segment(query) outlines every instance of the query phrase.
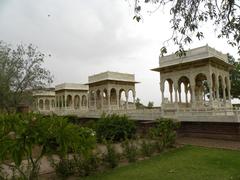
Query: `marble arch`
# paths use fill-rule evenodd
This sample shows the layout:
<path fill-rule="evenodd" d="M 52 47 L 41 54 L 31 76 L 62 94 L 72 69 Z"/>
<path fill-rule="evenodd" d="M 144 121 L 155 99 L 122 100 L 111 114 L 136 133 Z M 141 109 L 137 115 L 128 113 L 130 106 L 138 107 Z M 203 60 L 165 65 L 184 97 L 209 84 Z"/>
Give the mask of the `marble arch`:
<path fill-rule="evenodd" d="M 188 92 L 190 92 L 190 81 L 188 77 L 186 76 L 181 76 L 178 80 L 178 90 L 179 88 L 178 94 L 178 98 L 180 103 L 182 103 L 183 101 L 186 103 L 186 107 L 189 102 Z M 185 100 L 182 101 L 182 93 L 184 94 Z M 183 89 L 181 85 L 183 85 L 184 88 Z"/>
<path fill-rule="evenodd" d="M 79 95 L 75 95 L 74 98 L 74 109 L 79 109 L 80 107 L 80 99 Z"/>

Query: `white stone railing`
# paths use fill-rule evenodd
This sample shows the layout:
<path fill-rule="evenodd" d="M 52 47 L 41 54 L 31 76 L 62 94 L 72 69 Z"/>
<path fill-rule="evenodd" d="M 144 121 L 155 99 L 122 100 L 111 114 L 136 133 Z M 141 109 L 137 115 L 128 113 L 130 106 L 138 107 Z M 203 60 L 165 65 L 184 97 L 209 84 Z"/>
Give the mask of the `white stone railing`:
<path fill-rule="evenodd" d="M 191 111 L 193 110 L 185 111 L 181 111 L 175 112 L 174 116 L 180 121 L 184 121 L 203 122 L 240 122 L 240 112 L 239 110 L 225 109 L 219 109 L 215 110 L 209 110 L 203 111 L 205 110 L 199 111 Z"/>
<path fill-rule="evenodd" d="M 126 110 L 122 109 L 124 110 L 114 110 L 96 111 L 90 111 L 86 113 L 86 116 L 89 118 L 98 118 L 103 114 L 101 113 L 112 114 L 126 115 L 130 118 L 134 120 L 154 120 L 161 117 L 161 113 L 160 109 L 130 109 Z"/>
<path fill-rule="evenodd" d="M 191 108 L 185 108 L 176 110 L 172 109 L 164 110 L 164 112 L 161 112 L 160 108 L 158 109 L 129 109 L 113 110 L 115 109 L 109 110 L 98 110 L 80 109 L 82 110 L 76 109 L 68 109 L 66 110 L 62 109 L 58 109 L 53 112 L 54 111 L 48 112 L 50 111 L 42 111 L 39 113 L 49 114 L 54 113 L 61 116 L 62 115 L 75 115 L 79 117 L 86 118 L 99 118 L 104 113 L 108 114 L 112 114 L 127 115 L 130 119 L 135 120 L 141 120 L 150 121 L 155 120 L 161 117 L 168 117 L 172 118 L 177 119 L 180 121 L 193 121 L 198 122 L 196 121 L 217 122 L 240 122 L 240 110 L 236 110 L 223 108 L 215 109 L 204 108 L 196 109 L 192 110 Z"/>

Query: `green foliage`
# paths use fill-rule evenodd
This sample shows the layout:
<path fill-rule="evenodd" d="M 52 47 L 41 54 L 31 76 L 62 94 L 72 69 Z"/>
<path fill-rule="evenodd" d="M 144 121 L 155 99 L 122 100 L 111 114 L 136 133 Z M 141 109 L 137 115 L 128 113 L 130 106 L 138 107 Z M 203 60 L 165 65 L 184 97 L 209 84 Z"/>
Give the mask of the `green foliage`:
<path fill-rule="evenodd" d="M 137 109 L 142 109 L 146 107 L 142 104 L 140 99 L 138 98 L 136 98 L 136 100 L 135 105 Z"/>
<path fill-rule="evenodd" d="M 82 176 L 88 176 L 93 173 L 96 172 L 97 168 L 98 168 L 100 163 L 100 159 L 97 154 L 91 153 L 86 156 L 82 156 L 76 155 L 74 157 L 76 172 L 77 175 Z"/>
<path fill-rule="evenodd" d="M 97 138 L 99 141 L 104 140 L 111 140 L 114 142 L 116 142 L 124 140 L 126 138 L 131 139 L 129 138 L 133 138 L 136 132 L 136 126 L 134 121 L 129 120 L 127 116 L 123 115 L 125 116 L 115 115 L 117 114 L 107 115 L 103 114 L 99 121 L 97 122 L 96 126 L 96 130 Z"/>
<path fill-rule="evenodd" d="M 153 143 L 154 148 L 156 151 L 156 152 L 160 153 L 164 148 L 163 141 L 160 140 L 162 139 L 155 139 L 154 144 Z"/>
<path fill-rule="evenodd" d="M 239 92 L 240 86 L 240 65 L 239 58 L 237 62 L 234 58 L 234 57 L 228 54 L 228 59 L 229 63 L 233 65 L 234 67 L 230 72 L 231 88 L 231 95 L 233 98 L 237 98 L 240 99 L 240 90 Z M 220 94 L 222 94 L 221 92 Z"/>
<path fill-rule="evenodd" d="M 72 175 L 74 175 L 75 171 L 75 162 L 72 160 L 65 159 L 61 159 L 60 162 L 55 164 L 55 171 L 58 176 L 64 178 L 64 177 L 68 177 Z"/>
<path fill-rule="evenodd" d="M 57 162 L 53 162 L 53 165 L 58 176 L 59 177 L 67 177 L 75 175 L 76 176 L 82 176 L 80 177 L 88 176 L 96 171 L 99 165 L 100 159 L 95 154 L 91 153 L 90 153 L 87 155 L 83 156 L 79 154 L 74 154 L 74 158 L 72 159 L 67 158 L 65 159 L 61 159 L 60 162 L 56 163 Z"/>
<path fill-rule="evenodd" d="M 215 33 L 217 34 L 217 38 L 226 38 L 228 44 L 238 49 L 238 53 L 240 54 L 240 33 L 239 29 L 240 19 L 240 13 L 239 15 L 240 6 L 238 1 L 231 0 L 227 1 L 218 1 L 198 0 L 188 1 L 188 2 L 181 0 L 135 0 L 135 4 L 134 9 L 135 14 L 133 19 L 137 20 L 139 22 L 142 18 L 141 12 L 146 8 L 143 7 L 149 8 L 149 5 L 143 5 L 144 3 L 148 3 L 155 7 L 153 12 L 159 9 L 165 8 L 165 7 L 169 8 L 169 12 L 172 17 L 170 21 L 173 32 L 171 37 L 164 44 L 169 42 L 170 39 L 180 49 L 175 53 L 179 56 L 183 56 L 187 54 L 186 53 L 183 46 L 192 43 L 193 39 L 202 40 L 204 37 L 203 27 L 211 23 Z M 164 54 L 168 51 L 164 45 L 161 49 L 161 54 Z"/>
<path fill-rule="evenodd" d="M 140 147 L 142 155 L 145 156 L 150 157 L 152 154 L 154 150 L 154 146 L 153 146 L 152 142 L 151 142 L 148 140 L 142 139 L 144 140 L 142 140 L 140 145 L 142 146 Z"/>
<path fill-rule="evenodd" d="M 131 140 L 126 139 L 124 142 L 122 142 L 123 153 L 126 158 L 128 159 L 128 162 L 135 162 L 137 157 L 138 152 L 137 149 L 137 145 Z"/>
<path fill-rule="evenodd" d="M 73 115 L 67 115 L 63 117 L 69 120 L 67 121 L 74 124 L 80 124 L 80 120 L 77 116 Z"/>
<path fill-rule="evenodd" d="M 0 100 L 1 98 L 0 105 L 0 109 L 5 109 L 8 113 L 12 107 L 16 110 L 17 106 L 31 96 L 29 89 L 43 88 L 44 87 L 52 82 L 52 77 L 49 71 L 45 69 L 42 65 L 44 62 L 45 55 L 37 50 L 38 49 L 31 44 L 27 46 L 19 45 L 14 49 L 10 46 L 1 41 L 0 42 Z"/>
<path fill-rule="evenodd" d="M 82 126 L 87 127 L 91 129 L 96 130 L 97 121 L 95 120 L 88 120 L 88 121 L 82 124 L 84 125 Z"/>
<path fill-rule="evenodd" d="M 38 174 L 39 165 L 41 158 L 45 155 L 53 152 L 59 154 L 61 159 L 65 159 L 66 154 L 71 151 L 80 153 L 85 154 L 89 152 L 95 145 L 95 136 L 94 132 L 90 129 L 81 127 L 68 123 L 66 118 L 54 116 L 46 117 L 36 114 L 11 114 L 9 115 L 0 115 L 0 162 L 10 167 L 14 170 L 17 170 L 25 179 L 29 179 L 36 178 Z M 22 163 L 24 159 L 27 160 L 27 170 L 23 171 Z M 35 154 L 32 149 L 37 148 L 40 152 Z M 7 160 L 10 160 L 14 162 L 14 164 L 10 164 Z"/>
<path fill-rule="evenodd" d="M 168 147 L 174 144 L 176 137 L 176 129 L 179 128 L 180 124 L 172 119 L 166 118 L 160 118 L 162 119 L 157 119 L 156 122 L 155 127 L 151 128 L 149 132 L 151 137 L 154 139 L 162 141 L 161 142 L 158 147 Z"/>
<path fill-rule="evenodd" d="M 120 158 L 116 151 L 115 151 L 114 147 L 111 143 L 110 141 L 109 141 L 105 143 L 107 148 L 107 152 L 108 153 L 104 154 L 104 162 L 106 162 L 108 166 L 108 167 L 113 168 L 114 168 L 118 165 L 119 161 L 119 157 Z"/>
<path fill-rule="evenodd" d="M 154 102 L 150 101 L 149 102 L 147 108 L 153 108 L 154 104 Z"/>
<path fill-rule="evenodd" d="M 88 176 L 96 171 L 99 166 L 100 162 L 100 159 L 97 154 L 95 154 L 92 152 L 89 153 L 84 155 L 78 153 L 73 155 L 73 158 L 70 158 L 69 156 L 60 160 L 60 162 L 55 162 L 57 161 L 52 160 L 52 166 L 54 167 L 57 174 L 59 178 L 63 177 L 65 178 L 71 176 L 82 176 L 80 177 Z"/>

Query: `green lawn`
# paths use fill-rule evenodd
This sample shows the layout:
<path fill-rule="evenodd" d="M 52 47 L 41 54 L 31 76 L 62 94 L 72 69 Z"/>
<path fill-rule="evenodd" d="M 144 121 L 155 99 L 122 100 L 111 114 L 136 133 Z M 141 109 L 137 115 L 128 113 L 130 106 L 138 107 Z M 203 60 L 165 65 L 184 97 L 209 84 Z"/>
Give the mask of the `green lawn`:
<path fill-rule="evenodd" d="M 185 147 L 173 150 L 151 158 L 147 160 L 131 164 L 127 166 L 117 168 L 101 174 L 99 174 L 85 178 L 85 179 L 110 180 L 156 180 L 161 179 L 192 180 L 217 179 L 215 180 L 234 179 L 240 179 L 240 151 L 225 150 L 221 149 L 207 148 L 192 146 L 185 146 Z"/>

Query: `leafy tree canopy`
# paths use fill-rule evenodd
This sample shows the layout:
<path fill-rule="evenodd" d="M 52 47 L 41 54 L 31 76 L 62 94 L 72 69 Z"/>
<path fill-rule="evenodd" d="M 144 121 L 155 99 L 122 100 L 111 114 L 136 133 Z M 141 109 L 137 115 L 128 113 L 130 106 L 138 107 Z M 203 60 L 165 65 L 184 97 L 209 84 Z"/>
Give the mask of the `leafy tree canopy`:
<path fill-rule="evenodd" d="M 231 92 L 232 98 L 236 98 L 240 99 L 240 62 L 238 58 L 237 62 L 234 57 L 228 54 L 228 59 L 229 63 L 233 65 L 234 67 L 234 69 L 230 72 L 231 86 Z"/>
<path fill-rule="evenodd" d="M 175 53 L 180 56 L 185 55 L 184 46 L 192 42 L 193 37 L 200 39 L 204 38 L 204 34 L 201 30 L 200 26 L 201 27 L 208 22 L 213 24 L 212 28 L 216 31 L 218 38 L 226 38 L 228 44 L 237 47 L 239 55 L 240 53 L 240 44 L 239 46 L 240 38 L 240 1 L 230 0 L 223 1 L 215 0 L 135 0 L 135 14 L 134 18 L 139 22 L 142 18 L 141 13 L 146 5 L 151 3 L 157 9 L 162 6 L 170 5 L 170 12 L 171 18 L 170 22 L 172 26 L 173 32 L 172 36 L 169 40 L 173 40 L 174 44 L 179 45 L 179 50 Z M 161 49 L 161 54 L 163 55 L 167 53 L 167 49 L 164 45 Z"/>
<path fill-rule="evenodd" d="M 147 108 L 148 107 L 149 108 L 153 108 L 154 104 L 154 102 L 150 101 L 149 100 Z"/>
<path fill-rule="evenodd" d="M 36 47 L 31 44 L 27 45 L 28 46 L 22 45 L 18 45 L 15 49 L 0 40 L 0 100 L 1 98 L 0 105 L 0 109 L 4 109 L 8 111 L 10 107 L 16 108 L 19 103 L 23 100 L 24 96 L 28 90 L 32 89 L 46 86 L 52 82 L 52 77 L 49 71 L 45 69 L 42 65 L 44 61 L 45 55 L 39 51 Z"/>
<path fill-rule="evenodd" d="M 137 109 L 142 109 L 146 107 L 142 104 L 140 99 L 138 98 L 136 98 L 136 100 L 135 104 Z"/>

